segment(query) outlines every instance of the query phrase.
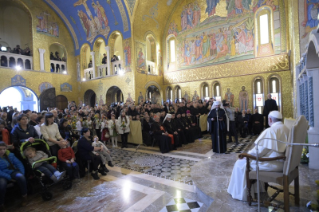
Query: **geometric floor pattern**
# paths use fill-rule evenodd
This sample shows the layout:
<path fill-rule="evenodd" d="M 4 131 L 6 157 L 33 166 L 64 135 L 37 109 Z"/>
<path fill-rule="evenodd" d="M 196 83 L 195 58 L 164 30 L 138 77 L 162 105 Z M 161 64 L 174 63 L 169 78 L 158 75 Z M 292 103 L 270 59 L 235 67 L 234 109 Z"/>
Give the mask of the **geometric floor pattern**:
<path fill-rule="evenodd" d="M 230 154 L 232 152 L 238 153 L 242 153 L 246 151 L 249 148 L 251 148 L 251 145 L 256 138 L 255 136 L 248 136 L 245 138 L 240 138 L 239 140 L 239 144 L 235 144 L 235 143 L 230 146 L 225 153 L 226 154 Z"/>
<path fill-rule="evenodd" d="M 191 168 L 197 161 L 175 158 L 167 156 L 157 155 L 139 152 L 127 151 L 122 149 L 112 148 L 108 150 L 110 150 L 114 166 L 128 169 L 166 179 L 172 180 L 191 185 L 193 184 L 190 175 Z"/>
<path fill-rule="evenodd" d="M 185 198 L 175 198 L 169 202 L 160 212 L 198 212 L 203 205 L 203 203 L 199 202 L 198 201 Z"/>

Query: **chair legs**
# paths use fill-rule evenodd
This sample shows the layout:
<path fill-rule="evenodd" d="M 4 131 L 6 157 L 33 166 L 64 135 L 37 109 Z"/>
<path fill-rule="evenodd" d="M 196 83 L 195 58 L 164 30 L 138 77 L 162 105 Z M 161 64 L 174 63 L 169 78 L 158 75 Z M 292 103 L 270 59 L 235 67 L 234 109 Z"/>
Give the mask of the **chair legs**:
<path fill-rule="evenodd" d="M 299 206 L 300 199 L 299 186 L 299 176 L 295 178 L 294 181 L 294 188 L 295 204 L 297 206 Z"/>
<path fill-rule="evenodd" d="M 285 212 L 289 212 L 289 189 L 288 176 L 285 176 L 284 174 L 283 182 L 284 198 L 284 210 Z"/>

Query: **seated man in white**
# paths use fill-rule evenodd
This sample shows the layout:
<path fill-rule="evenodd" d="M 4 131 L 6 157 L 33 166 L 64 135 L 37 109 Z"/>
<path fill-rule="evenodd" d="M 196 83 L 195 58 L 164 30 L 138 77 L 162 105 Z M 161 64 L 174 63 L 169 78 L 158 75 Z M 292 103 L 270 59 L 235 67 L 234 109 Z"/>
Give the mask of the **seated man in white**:
<path fill-rule="evenodd" d="M 272 111 L 268 116 L 269 125 L 270 127 L 263 131 L 259 137 L 255 141 L 255 145 L 260 139 L 258 147 L 259 157 L 268 157 L 270 158 L 275 157 L 284 156 L 286 147 L 287 146 L 283 143 L 268 139 L 260 140 L 265 138 L 269 138 L 287 142 L 288 138 L 289 130 L 282 122 L 282 114 L 277 111 Z M 229 185 L 227 191 L 233 198 L 238 200 L 247 201 L 247 195 L 246 170 L 246 159 L 238 159 L 235 164 L 233 169 L 232 174 Z M 259 162 L 259 171 L 283 171 L 284 160 L 276 160 L 278 161 L 263 162 Z M 250 166 L 251 170 L 256 170 L 256 161 L 251 161 Z M 256 156 L 256 146 L 247 153 Z M 251 190 L 252 195 L 257 192 L 256 189 L 257 185 L 252 185 Z M 266 192 L 262 182 L 260 182 L 260 192 Z M 260 193 L 266 197 L 267 195 L 266 193 Z"/>

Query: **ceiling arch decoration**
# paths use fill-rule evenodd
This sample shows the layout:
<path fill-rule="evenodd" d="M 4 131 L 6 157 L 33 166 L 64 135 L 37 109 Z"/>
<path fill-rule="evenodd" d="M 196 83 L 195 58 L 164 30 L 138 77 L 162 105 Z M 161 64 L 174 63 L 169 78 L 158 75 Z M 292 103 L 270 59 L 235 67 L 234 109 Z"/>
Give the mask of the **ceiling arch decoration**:
<path fill-rule="evenodd" d="M 123 0 L 53 0 L 42 0 L 45 2 L 59 15 L 66 25 L 73 39 L 75 48 L 75 55 L 80 55 L 80 47 L 85 43 L 89 43 L 92 49 L 94 42 L 97 38 L 102 37 L 107 44 L 110 33 L 116 30 L 121 32 L 123 35 L 123 39 L 131 38 L 131 29 L 130 22 L 128 18 L 128 13 Z"/>

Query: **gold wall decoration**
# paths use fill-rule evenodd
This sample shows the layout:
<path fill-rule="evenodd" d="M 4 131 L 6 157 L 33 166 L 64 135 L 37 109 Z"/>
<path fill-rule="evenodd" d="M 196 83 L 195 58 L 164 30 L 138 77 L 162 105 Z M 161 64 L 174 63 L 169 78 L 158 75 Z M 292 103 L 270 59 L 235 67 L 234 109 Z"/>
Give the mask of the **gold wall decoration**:
<path fill-rule="evenodd" d="M 127 15 L 126 15 L 124 7 L 121 0 L 116 0 L 116 2 L 120 11 L 121 17 L 122 19 L 124 32 L 128 31 L 129 29 L 129 25 Z"/>
<path fill-rule="evenodd" d="M 289 69 L 289 59 L 287 54 L 283 54 L 279 55 L 274 56 L 261 58 L 242 61 L 238 61 L 230 63 L 223 64 L 194 69 L 164 73 L 164 84 L 168 84 L 173 83 L 194 81 L 210 79 L 230 77 L 247 75 L 261 73 L 277 71 L 283 71 Z"/>
<path fill-rule="evenodd" d="M 137 41 L 135 42 L 135 46 L 136 52 L 135 50 L 136 62 L 136 70 L 137 72 L 145 74 L 146 70 L 146 47 L 144 43 Z"/>

